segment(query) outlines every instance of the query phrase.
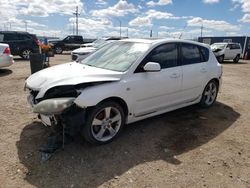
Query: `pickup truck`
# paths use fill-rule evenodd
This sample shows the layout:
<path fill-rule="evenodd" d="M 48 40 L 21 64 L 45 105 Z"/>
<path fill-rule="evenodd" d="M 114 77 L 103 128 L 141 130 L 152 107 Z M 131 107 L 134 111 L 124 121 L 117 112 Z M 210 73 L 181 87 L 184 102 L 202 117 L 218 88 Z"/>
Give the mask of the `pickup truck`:
<path fill-rule="evenodd" d="M 56 54 L 62 54 L 63 51 L 73 50 L 78 48 L 83 44 L 92 42 L 96 39 L 85 39 L 81 36 L 77 35 L 70 35 L 61 40 L 49 40 L 49 44 L 51 45 L 53 49 Z"/>

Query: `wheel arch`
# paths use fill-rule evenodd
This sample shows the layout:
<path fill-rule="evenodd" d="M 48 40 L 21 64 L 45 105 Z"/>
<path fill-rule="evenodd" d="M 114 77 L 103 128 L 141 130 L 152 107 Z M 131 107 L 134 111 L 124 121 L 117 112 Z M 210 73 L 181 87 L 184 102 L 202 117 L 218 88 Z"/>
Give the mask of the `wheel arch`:
<path fill-rule="evenodd" d="M 121 98 L 120 97 L 112 96 L 114 97 L 109 97 L 105 99 L 104 99 L 97 104 L 99 104 L 104 102 L 111 101 L 118 103 L 122 108 L 124 110 L 125 116 L 128 116 L 129 111 L 127 103 Z"/>

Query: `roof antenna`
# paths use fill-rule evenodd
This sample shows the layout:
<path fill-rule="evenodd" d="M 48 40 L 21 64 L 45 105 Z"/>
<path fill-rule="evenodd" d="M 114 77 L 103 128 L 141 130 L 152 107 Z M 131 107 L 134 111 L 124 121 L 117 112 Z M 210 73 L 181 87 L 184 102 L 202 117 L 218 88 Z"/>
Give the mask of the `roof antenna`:
<path fill-rule="evenodd" d="M 183 34 L 183 33 L 187 27 L 187 24 L 185 24 L 181 33 L 179 37 L 179 39 L 181 39 Z"/>

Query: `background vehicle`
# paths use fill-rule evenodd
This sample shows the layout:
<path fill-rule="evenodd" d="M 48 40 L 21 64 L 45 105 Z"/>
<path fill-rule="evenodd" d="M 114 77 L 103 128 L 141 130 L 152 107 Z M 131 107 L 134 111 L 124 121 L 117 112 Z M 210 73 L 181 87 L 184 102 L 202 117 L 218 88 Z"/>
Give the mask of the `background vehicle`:
<path fill-rule="evenodd" d="M 217 58 L 219 62 L 223 62 L 225 60 L 233 60 L 236 64 L 239 61 L 242 51 L 241 45 L 238 43 L 215 43 L 211 45 L 212 50 Z"/>
<path fill-rule="evenodd" d="M 76 49 L 71 52 L 71 56 L 73 61 L 77 61 L 77 62 L 82 60 L 88 56 L 90 54 L 101 48 L 107 44 L 113 42 L 113 40 L 109 40 L 107 41 L 103 40 L 95 43 L 93 43 L 92 47 L 83 47 Z"/>
<path fill-rule="evenodd" d="M 12 65 L 14 61 L 13 60 L 13 55 L 12 57 L 11 52 L 8 44 L 0 43 L 0 68 L 5 67 L 7 67 Z"/>
<path fill-rule="evenodd" d="M 64 122 L 65 130 L 69 129 L 80 130 L 82 127 L 82 133 L 85 139 L 90 142 L 96 144 L 103 144 L 112 141 L 119 133 L 125 123 L 130 123 L 190 105 L 198 103 L 204 107 L 210 107 L 216 100 L 222 74 L 222 69 L 211 50 L 207 45 L 195 42 L 175 39 L 155 40 L 129 39 L 131 40 L 123 40 L 108 44 L 90 55 L 79 63 L 73 62 L 56 66 L 43 70 L 32 75 L 26 80 L 26 87 L 30 92 L 28 100 L 32 107 L 34 112 L 40 114 L 42 121 L 47 125 L 53 125 L 54 122 Z"/>
<path fill-rule="evenodd" d="M 30 52 L 31 53 L 39 53 L 40 51 L 39 45 L 39 41 L 36 36 L 36 35 L 28 33 L 28 32 L 7 31 L 6 31 L 0 31 L 0 42 L 6 43 L 9 45 L 12 55 L 18 55 L 25 59 L 29 59 Z"/>
<path fill-rule="evenodd" d="M 85 39 L 81 36 L 77 35 L 70 35 L 65 38 L 61 40 L 49 40 L 50 45 L 52 46 L 56 54 L 61 54 L 63 51 L 72 50 L 79 48 L 82 44 L 92 42 L 96 39 Z"/>
<path fill-rule="evenodd" d="M 104 42 L 105 41 L 113 40 L 111 41 L 125 39 L 125 37 L 103 37 L 101 38 L 96 40 L 91 43 L 87 43 L 82 45 L 81 47 L 93 47 L 93 46 Z"/>

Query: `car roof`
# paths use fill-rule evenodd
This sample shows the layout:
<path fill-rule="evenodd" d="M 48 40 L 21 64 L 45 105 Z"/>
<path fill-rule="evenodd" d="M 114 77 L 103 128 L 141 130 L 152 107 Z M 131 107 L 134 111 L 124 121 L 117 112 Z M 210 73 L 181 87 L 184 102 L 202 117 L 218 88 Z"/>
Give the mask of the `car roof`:
<path fill-rule="evenodd" d="M 202 46 L 207 47 L 209 47 L 209 45 L 202 43 L 194 41 L 181 39 L 172 38 L 158 39 L 152 39 L 148 38 L 150 39 L 124 39 L 119 41 L 123 41 L 130 42 L 142 43 L 153 44 L 151 45 L 156 44 L 158 44 L 170 42 L 177 42 L 181 43 L 180 42 L 193 44 Z"/>
<path fill-rule="evenodd" d="M 217 43 L 212 43 L 215 44 L 238 44 L 240 43 L 230 42 L 221 42 Z"/>
<path fill-rule="evenodd" d="M 0 33 L 9 33 L 18 34 L 16 33 L 21 34 L 30 34 L 30 33 L 22 31 L 0 31 Z"/>

